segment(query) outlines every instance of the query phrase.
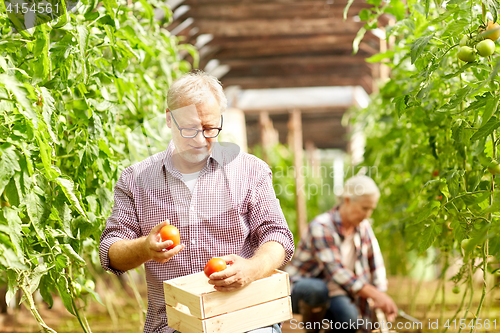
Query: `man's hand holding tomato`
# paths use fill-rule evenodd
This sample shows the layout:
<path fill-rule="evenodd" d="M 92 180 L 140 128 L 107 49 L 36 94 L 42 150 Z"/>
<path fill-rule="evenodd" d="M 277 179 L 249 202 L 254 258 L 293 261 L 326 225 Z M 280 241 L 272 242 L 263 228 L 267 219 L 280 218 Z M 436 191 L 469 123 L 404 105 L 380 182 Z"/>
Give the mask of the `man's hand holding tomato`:
<path fill-rule="evenodd" d="M 211 274 L 209 279 L 209 283 L 214 285 L 215 290 L 225 292 L 234 291 L 244 287 L 256 280 L 267 276 L 273 272 L 275 268 L 280 266 L 284 259 L 285 253 L 281 244 L 273 241 L 269 241 L 261 246 L 252 258 L 248 259 L 239 256 L 235 254 L 220 257 L 230 265 L 222 271 Z"/>
<path fill-rule="evenodd" d="M 160 231 L 163 227 L 169 224 L 168 220 L 155 226 L 148 235 L 132 240 L 121 240 L 113 243 L 109 249 L 109 257 L 111 265 L 113 268 L 124 271 L 135 268 L 148 261 L 153 260 L 160 263 L 165 263 L 185 248 L 185 244 L 176 245 L 173 249 L 169 250 L 167 249 L 173 245 L 173 240 L 161 241 Z"/>
<path fill-rule="evenodd" d="M 185 246 L 184 244 L 180 244 L 170 249 L 168 249 L 174 245 L 174 241 L 168 240 L 163 241 L 160 232 L 164 226 L 170 225 L 168 220 L 155 226 L 151 231 L 147 237 L 145 243 L 146 248 L 149 258 L 156 261 L 160 263 L 165 263 L 171 258 L 182 250 L 183 250 Z"/>

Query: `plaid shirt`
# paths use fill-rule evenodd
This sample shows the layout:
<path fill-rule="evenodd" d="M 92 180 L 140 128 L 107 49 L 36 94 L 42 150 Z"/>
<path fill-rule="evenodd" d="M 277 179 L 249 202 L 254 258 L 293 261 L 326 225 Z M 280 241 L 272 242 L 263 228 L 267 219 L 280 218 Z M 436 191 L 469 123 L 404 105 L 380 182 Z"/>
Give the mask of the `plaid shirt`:
<path fill-rule="evenodd" d="M 162 281 L 202 271 L 206 262 L 213 257 L 236 254 L 249 259 L 263 243 L 274 240 L 284 246 L 286 253 L 285 263 L 289 261 L 293 254 L 293 237 L 288 227 L 273 189 L 271 169 L 264 162 L 254 156 L 239 151 L 239 147 L 232 144 L 222 146 L 217 143 L 212 144 L 212 152 L 200 174 L 192 194 L 184 182 L 180 172 L 174 168 L 172 160 L 174 146 L 172 141 L 166 150 L 125 169 L 115 187 L 115 199 L 113 211 L 106 223 L 106 227 L 101 237 L 100 250 L 100 258 L 103 268 L 118 275 L 124 273 L 110 267 L 108 252 L 110 247 L 114 242 L 124 239 L 133 239 L 147 235 L 155 225 L 167 219 L 179 229 L 182 243 L 186 245 L 185 249 L 164 264 L 151 260 L 145 263 L 146 275 L 148 287 L 148 308 L 144 332 L 174 332 L 167 325 L 165 302 Z"/>
<path fill-rule="evenodd" d="M 363 317 L 370 317 L 370 312 L 365 300 L 361 299 L 355 295 L 365 284 L 370 283 L 382 291 L 387 291 L 386 273 L 382 255 L 378 243 L 368 220 L 364 220 L 354 231 L 354 241 L 356 252 L 356 258 L 354 272 L 343 267 L 341 260 L 340 246 L 344 238 L 342 231 L 340 214 L 337 206 L 331 210 L 318 216 L 310 222 L 306 235 L 302 237 L 292 260 L 286 269 L 290 276 L 292 283 L 302 278 L 321 278 L 327 285 L 332 281 L 342 287 L 352 298 L 356 300 L 363 313 Z"/>

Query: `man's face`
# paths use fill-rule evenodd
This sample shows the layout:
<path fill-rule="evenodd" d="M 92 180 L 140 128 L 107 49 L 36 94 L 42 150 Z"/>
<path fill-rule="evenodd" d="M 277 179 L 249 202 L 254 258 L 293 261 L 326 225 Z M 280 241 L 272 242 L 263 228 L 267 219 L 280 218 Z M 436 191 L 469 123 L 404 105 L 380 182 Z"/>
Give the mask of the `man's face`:
<path fill-rule="evenodd" d="M 177 158 L 181 164 L 180 166 L 193 167 L 202 163 L 207 159 L 211 152 L 211 144 L 217 140 L 217 138 L 205 138 L 201 131 L 193 138 L 185 138 L 181 136 L 180 131 L 175 124 L 169 112 L 167 112 L 167 125 L 172 131 L 172 139 L 176 148 L 174 154 L 178 154 Z M 221 126 L 221 116 L 218 102 L 212 95 L 211 98 L 203 103 L 196 105 L 185 105 L 175 110 L 171 110 L 172 114 L 180 128 L 192 128 L 196 129 L 215 128 Z"/>
<path fill-rule="evenodd" d="M 350 198 L 346 198 L 345 203 L 348 209 L 347 214 L 351 225 L 358 226 L 364 219 L 368 219 L 371 215 L 376 207 L 378 202 L 378 196 L 374 195 L 363 195 L 358 197 L 353 200 Z"/>

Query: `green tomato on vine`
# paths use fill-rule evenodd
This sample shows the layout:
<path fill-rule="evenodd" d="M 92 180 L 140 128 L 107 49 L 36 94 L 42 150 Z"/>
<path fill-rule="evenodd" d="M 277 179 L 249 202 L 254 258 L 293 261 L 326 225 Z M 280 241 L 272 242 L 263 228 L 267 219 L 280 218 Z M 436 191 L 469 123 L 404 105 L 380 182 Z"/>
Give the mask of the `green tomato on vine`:
<path fill-rule="evenodd" d="M 490 39 L 486 39 L 476 44 L 476 49 L 479 55 L 483 57 L 487 57 L 492 55 L 495 51 L 495 42 Z"/>
<path fill-rule="evenodd" d="M 476 53 L 474 49 L 468 46 L 461 46 L 458 52 L 458 57 L 461 61 L 468 62 L 472 62 L 476 60 Z"/>

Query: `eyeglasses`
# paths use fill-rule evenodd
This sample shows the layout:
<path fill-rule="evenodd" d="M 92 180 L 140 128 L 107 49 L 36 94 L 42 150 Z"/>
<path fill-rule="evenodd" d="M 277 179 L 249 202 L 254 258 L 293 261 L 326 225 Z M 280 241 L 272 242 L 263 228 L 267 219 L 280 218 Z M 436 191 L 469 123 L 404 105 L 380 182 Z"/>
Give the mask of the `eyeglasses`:
<path fill-rule="evenodd" d="M 170 112 L 170 114 L 175 124 L 179 130 L 182 137 L 187 138 L 193 138 L 197 136 L 199 132 L 203 132 L 202 133 L 205 138 L 213 138 L 217 137 L 222 129 L 223 122 L 223 118 L 221 114 L 221 127 L 211 128 L 206 128 L 201 130 L 193 128 L 191 128 L 179 127 L 179 126 L 174 117 L 172 112 Z"/>

